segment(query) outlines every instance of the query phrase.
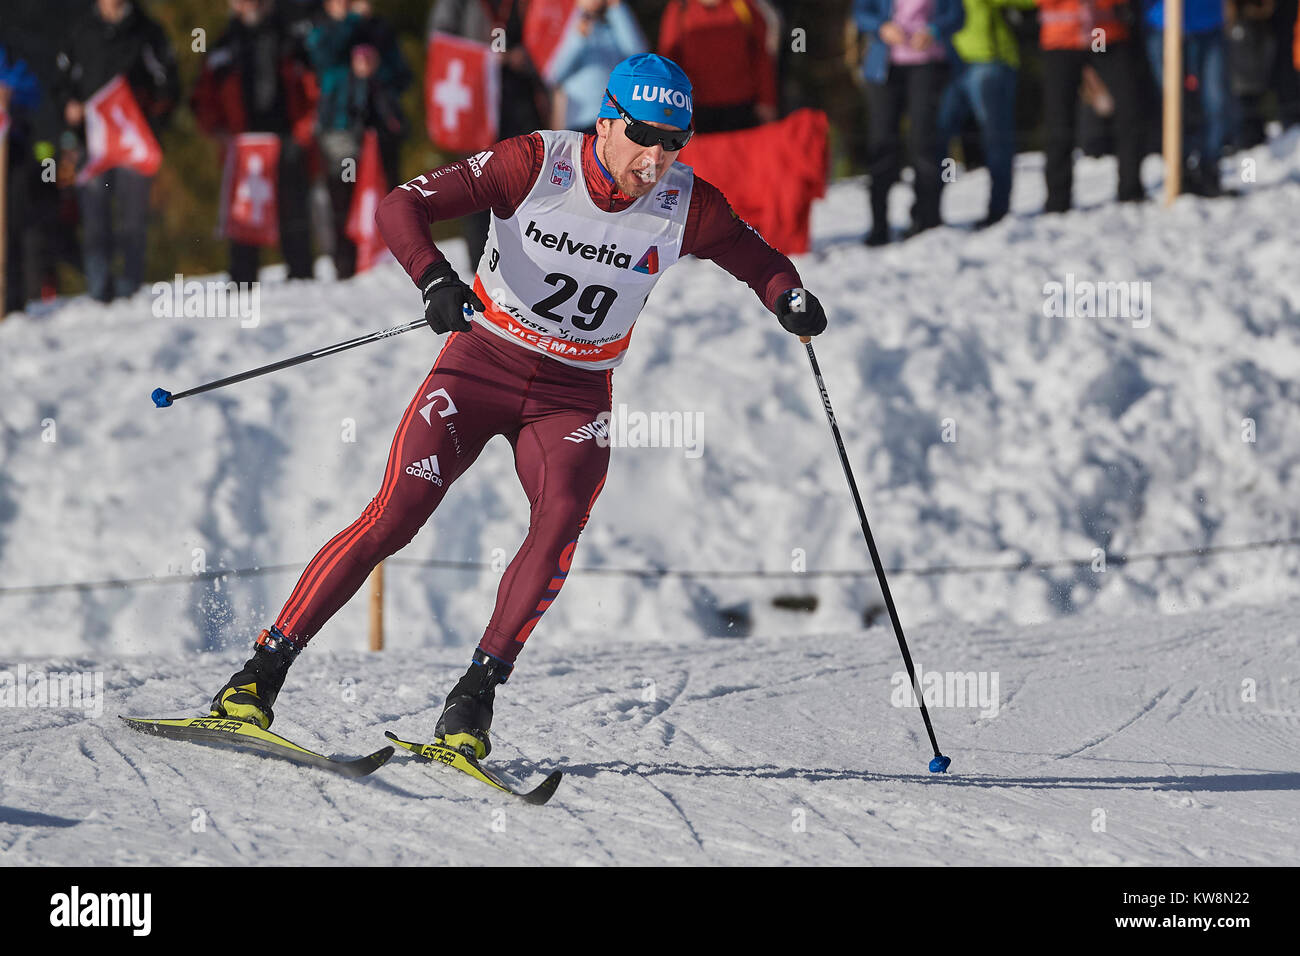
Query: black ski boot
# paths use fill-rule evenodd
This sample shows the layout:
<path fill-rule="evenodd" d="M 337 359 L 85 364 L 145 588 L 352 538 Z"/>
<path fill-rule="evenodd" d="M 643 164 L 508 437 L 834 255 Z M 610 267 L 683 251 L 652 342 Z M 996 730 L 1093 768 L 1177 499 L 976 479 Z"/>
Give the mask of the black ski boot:
<path fill-rule="evenodd" d="M 497 685 L 505 683 L 514 667 L 476 648 L 471 665 L 449 694 L 435 729 L 435 737 L 447 746 L 480 759 L 486 758 L 491 749 L 489 734 L 493 713 L 494 696 Z"/>
<path fill-rule="evenodd" d="M 299 652 L 278 629 L 263 630 L 257 639 L 253 655 L 213 698 L 210 712 L 212 716 L 227 717 L 255 724 L 264 730 L 269 728 L 274 718 L 272 706 L 283 684 L 289 667 Z"/>

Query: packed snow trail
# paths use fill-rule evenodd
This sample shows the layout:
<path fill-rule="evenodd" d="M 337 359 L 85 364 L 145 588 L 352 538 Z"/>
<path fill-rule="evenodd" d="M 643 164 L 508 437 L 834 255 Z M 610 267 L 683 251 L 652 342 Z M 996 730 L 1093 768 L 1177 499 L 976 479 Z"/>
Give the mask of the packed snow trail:
<path fill-rule="evenodd" d="M 498 694 L 497 741 L 488 763 L 510 774 L 565 769 L 565 779 L 548 807 L 526 807 L 456 773 L 398 755 L 369 778 L 352 781 L 262 758 L 145 737 L 122 726 L 115 714 L 170 716 L 196 712 L 238 661 L 232 654 L 43 662 L 48 670 L 103 670 L 106 699 L 93 719 L 64 709 L 10 709 L 0 730 L 0 863 L 6 864 L 705 864 L 1292 864 L 1300 855 L 1300 699 L 1293 604 L 1184 615 L 1082 619 L 1030 627 L 916 627 L 910 636 L 921 670 L 975 672 L 996 695 L 961 707 L 930 704 L 941 746 L 954 760 L 951 774 L 933 777 L 918 711 L 891 704 L 901 666 L 887 629 L 801 637 L 577 648 L 529 647 L 515 676 Z M 383 730 L 427 736 L 465 655 L 443 649 L 332 653 L 324 642 L 302 655 L 277 705 L 276 731 L 326 753 L 364 754 L 385 743 Z"/>

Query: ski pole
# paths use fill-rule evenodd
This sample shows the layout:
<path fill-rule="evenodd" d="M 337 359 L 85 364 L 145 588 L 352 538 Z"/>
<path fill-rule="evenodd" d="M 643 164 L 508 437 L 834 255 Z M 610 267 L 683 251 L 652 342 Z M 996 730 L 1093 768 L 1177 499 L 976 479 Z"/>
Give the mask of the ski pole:
<path fill-rule="evenodd" d="M 927 709 L 916 678 L 915 670 L 868 521 L 820 369 L 816 359 L 810 337 L 800 336 L 800 340 L 804 345 L 838 451 L 843 470 L 848 482 L 886 606 L 906 667 L 914 692 L 920 705 L 921 714 L 935 755 L 928 766 L 931 773 L 946 772 L 951 759 L 941 754 Z"/>
<path fill-rule="evenodd" d="M 427 320 L 421 318 L 400 326 L 378 331 L 252 370 L 211 382 L 174 394 L 160 387 L 152 392 L 151 396 L 157 408 L 169 407 L 176 400 L 233 384 L 319 358 L 361 345 L 406 332 L 425 325 Z"/>

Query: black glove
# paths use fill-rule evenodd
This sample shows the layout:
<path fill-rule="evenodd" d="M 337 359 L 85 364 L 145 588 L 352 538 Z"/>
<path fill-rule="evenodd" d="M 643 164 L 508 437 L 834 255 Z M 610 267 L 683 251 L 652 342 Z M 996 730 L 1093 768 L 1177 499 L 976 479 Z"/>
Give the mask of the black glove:
<path fill-rule="evenodd" d="M 781 325 L 790 333 L 800 336 L 814 336 L 824 331 L 827 325 L 827 320 L 823 307 L 813 294 L 804 289 L 794 288 L 782 293 L 776 303 L 776 311 Z"/>
<path fill-rule="evenodd" d="M 446 260 L 429 267 L 421 276 L 419 283 L 425 303 L 425 320 L 434 332 L 441 333 L 452 331 L 469 331 L 472 325 L 463 310 L 466 304 L 480 312 L 486 311 L 484 305 L 470 286 L 461 280 Z"/>

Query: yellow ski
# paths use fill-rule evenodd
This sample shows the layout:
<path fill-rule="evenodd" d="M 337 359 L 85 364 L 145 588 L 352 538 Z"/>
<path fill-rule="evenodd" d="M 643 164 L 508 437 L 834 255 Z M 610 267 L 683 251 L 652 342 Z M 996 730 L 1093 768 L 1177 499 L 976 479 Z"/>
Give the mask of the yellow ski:
<path fill-rule="evenodd" d="M 168 719 L 132 718 L 118 715 L 128 726 L 142 733 L 282 759 L 299 765 L 328 770 L 352 778 L 364 776 L 381 767 L 394 753 L 394 748 L 389 746 L 366 756 L 350 759 L 335 759 L 304 748 L 276 734 L 248 722 L 221 717 L 200 717 Z"/>
<path fill-rule="evenodd" d="M 476 759 L 456 750 L 438 743 L 417 743 L 403 740 L 387 730 L 384 735 L 396 744 L 415 754 L 416 758 L 424 762 L 435 762 L 454 768 L 499 790 L 519 798 L 532 805 L 543 805 L 553 796 L 563 775 L 561 771 L 554 771 L 534 790 L 527 792 L 515 790 L 492 772 L 481 766 Z"/>

